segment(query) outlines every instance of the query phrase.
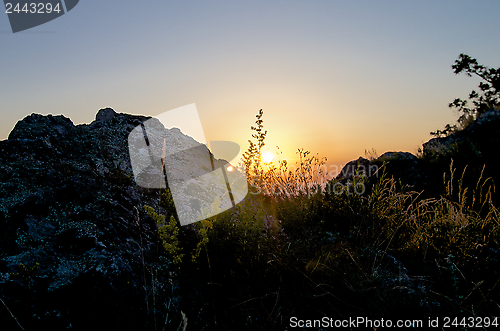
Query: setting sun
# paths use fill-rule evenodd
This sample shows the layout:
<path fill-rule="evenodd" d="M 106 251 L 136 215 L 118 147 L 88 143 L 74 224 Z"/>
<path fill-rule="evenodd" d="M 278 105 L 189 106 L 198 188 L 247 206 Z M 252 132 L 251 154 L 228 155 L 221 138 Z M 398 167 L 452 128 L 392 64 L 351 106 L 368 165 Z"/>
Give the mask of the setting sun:
<path fill-rule="evenodd" d="M 271 152 L 264 152 L 263 155 L 263 160 L 267 163 L 271 162 L 274 158 L 274 154 Z"/>

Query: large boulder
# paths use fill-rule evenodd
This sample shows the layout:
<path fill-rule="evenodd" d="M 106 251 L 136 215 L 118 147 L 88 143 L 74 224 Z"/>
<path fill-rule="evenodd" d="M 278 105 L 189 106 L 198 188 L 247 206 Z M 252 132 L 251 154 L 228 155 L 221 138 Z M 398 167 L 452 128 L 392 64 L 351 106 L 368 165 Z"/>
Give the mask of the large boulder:
<path fill-rule="evenodd" d="M 456 174 L 455 179 L 464 173 L 463 186 L 475 188 L 482 172 L 482 180 L 491 177 L 493 183 L 500 183 L 500 177 L 496 169 L 500 161 L 500 111 L 492 108 L 487 111 L 463 130 L 441 138 L 434 138 L 423 144 L 422 154 L 419 158 L 409 152 L 387 152 L 372 160 L 368 160 L 361 157 L 346 164 L 336 179 L 344 182 L 352 179 L 356 173 L 370 177 L 372 183 L 383 174 L 388 177 L 394 177 L 404 188 L 424 192 L 423 196 L 438 196 L 444 193 L 446 181 L 450 179 L 450 165 L 454 168 Z"/>
<path fill-rule="evenodd" d="M 387 152 L 378 157 L 371 160 L 360 157 L 356 160 L 348 162 L 342 169 L 336 179 L 344 183 L 351 181 L 356 177 L 378 178 L 385 174 L 391 176 L 405 179 L 410 177 L 416 173 L 419 169 L 418 158 L 412 154 L 407 152 Z"/>
<path fill-rule="evenodd" d="M 482 115 L 463 130 L 454 133 L 446 137 L 434 138 L 423 144 L 423 154 L 425 158 L 434 159 L 452 158 L 469 163 L 487 163 L 500 159 L 498 154 L 500 139 L 500 111 L 496 109 L 492 108 L 482 114 Z"/>
<path fill-rule="evenodd" d="M 443 172 L 449 172 L 450 165 L 452 161 L 457 174 L 456 177 L 461 176 L 464 171 L 464 187 L 475 188 L 478 180 L 482 173 L 482 179 L 491 178 L 493 183 L 500 183 L 500 177 L 497 170 L 500 159 L 500 111 L 492 107 L 464 129 L 445 137 L 432 139 L 423 144 L 423 154 L 422 159 L 427 164 L 433 175 L 431 181 L 443 181 L 442 176 Z"/>
<path fill-rule="evenodd" d="M 374 175 L 377 167 L 372 166 L 370 160 L 369 160 L 360 156 L 357 160 L 353 160 L 347 163 L 342 169 L 335 179 L 343 183 L 348 183 L 346 182 L 351 181 L 357 176 L 365 176 L 369 177 Z"/>
<path fill-rule="evenodd" d="M 159 205 L 159 190 L 139 188 L 133 178 L 127 142 L 131 130 L 145 121 L 148 117 L 119 114 L 108 108 L 98 112 L 95 122 L 76 126 L 65 116 L 45 116 L 33 114 L 18 122 L 7 140 L 0 141 L 0 299 L 0 324 L 3 331 L 20 329 L 18 323 L 26 330 L 103 330 L 126 329 L 145 330 L 154 329 L 155 321 L 165 321 L 167 303 L 172 310 L 178 300 L 176 293 L 177 285 L 170 275 L 176 269 L 159 247 L 156 224 L 144 211 L 145 204 L 164 214 L 170 213 Z M 180 132 L 173 131 L 179 140 L 189 139 Z"/>

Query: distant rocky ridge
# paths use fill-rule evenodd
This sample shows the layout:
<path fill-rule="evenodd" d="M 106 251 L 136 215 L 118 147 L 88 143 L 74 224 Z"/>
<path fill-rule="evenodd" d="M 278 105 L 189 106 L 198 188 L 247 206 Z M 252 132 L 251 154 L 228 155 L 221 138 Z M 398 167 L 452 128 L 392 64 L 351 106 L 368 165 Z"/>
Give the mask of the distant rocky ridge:
<path fill-rule="evenodd" d="M 345 181 L 352 180 L 358 170 L 358 175 L 364 174 L 372 178 L 379 178 L 385 170 L 387 177 L 393 177 L 410 189 L 418 191 L 424 190 L 429 195 L 438 195 L 443 193 L 443 174 L 449 174 L 451 162 L 456 170 L 456 176 L 461 176 L 465 168 L 464 184 L 475 185 L 484 166 L 483 179 L 491 177 L 496 184 L 500 183 L 500 175 L 497 169 L 500 162 L 500 111 L 493 108 L 487 111 L 463 130 L 442 138 L 434 138 L 423 144 L 422 155 L 418 157 L 408 152 L 387 152 L 376 158 L 371 160 L 361 157 L 346 164 L 335 180 Z M 377 173 L 376 169 L 380 169 Z"/>
<path fill-rule="evenodd" d="M 145 212 L 143 206 L 147 205 L 168 216 L 176 211 L 173 207 L 165 209 L 158 204 L 160 190 L 140 188 L 134 181 L 127 141 L 129 133 L 150 117 L 120 114 L 109 108 L 99 110 L 93 123 L 75 126 L 68 117 L 33 114 L 18 122 L 6 141 L 0 141 L 0 299 L 0 323 L 2 331 L 20 329 L 15 319 L 27 330 L 119 330 L 153 330 L 153 301 L 157 307 L 175 307 L 177 285 L 169 275 L 173 270 L 171 261 L 159 251 L 156 224 Z M 198 144 L 193 139 L 184 135 L 176 128 L 167 132 L 180 146 Z M 186 211 L 193 206 L 185 205 Z"/>

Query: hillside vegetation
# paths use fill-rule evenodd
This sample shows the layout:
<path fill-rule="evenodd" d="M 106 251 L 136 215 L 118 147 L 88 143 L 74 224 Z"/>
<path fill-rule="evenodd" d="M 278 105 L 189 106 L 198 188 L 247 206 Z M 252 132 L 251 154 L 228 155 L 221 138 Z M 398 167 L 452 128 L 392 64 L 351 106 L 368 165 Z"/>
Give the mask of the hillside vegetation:
<path fill-rule="evenodd" d="M 180 309 L 187 314 L 191 326 L 197 329 L 245 329 L 280 330 L 290 325 L 290 318 L 319 319 L 326 316 L 337 319 L 360 316 L 372 318 L 409 318 L 427 320 L 428 316 L 475 317 L 498 316 L 500 268 L 499 263 L 499 211 L 493 201 L 494 183 L 481 167 L 478 172 L 464 167 L 458 172 L 451 157 L 424 155 L 411 161 L 431 178 L 441 178 L 424 184 L 433 195 L 403 183 L 415 181 L 417 170 L 401 175 L 401 169 L 408 166 L 408 160 L 395 152 L 370 162 L 379 166 L 377 173 L 368 178 L 361 167 L 349 178 L 339 176 L 322 189 L 313 182 L 323 161 L 300 149 L 301 162 L 294 172 L 289 172 L 284 161 L 262 167 L 259 147 L 264 145 L 262 112 L 258 112 L 252 148 L 246 154 L 246 165 L 252 193 L 236 208 L 182 230 L 178 240 L 184 250 L 194 252 L 201 247 L 196 264 L 185 258 L 179 266 L 183 302 Z"/>

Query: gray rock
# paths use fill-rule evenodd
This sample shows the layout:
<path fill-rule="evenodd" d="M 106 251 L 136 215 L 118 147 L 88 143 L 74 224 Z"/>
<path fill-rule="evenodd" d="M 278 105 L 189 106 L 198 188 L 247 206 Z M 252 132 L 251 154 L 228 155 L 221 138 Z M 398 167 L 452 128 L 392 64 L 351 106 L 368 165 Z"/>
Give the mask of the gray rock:
<path fill-rule="evenodd" d="M 100 109 L 98 113 L 96 115 L 96 121 L 99 121 L 104 122 L 112 119 L 117 115 L 115 111 L 113 109 L 109 108 L 103 108 L 105 109 Z"/>
<path fill-rule="evenodd" d="M 411 161 L 416 161 L 417 157 L 411 153 L 407 152 L 403 152 L 399 151 L 400 152 L 386 152 L 376 159 L 379 161 L 402 160 Z"/>
<path fill-rule="evenodd" d="M 491 107 L 477 119 L 463 130 L 452 134 L 446 137 L 434 138 L 423 144 L 423 155 L 429 157 L 443 156 L 456 157 L 460 157 L 460 153 L 466 153 L 468 158 L 481 158 L 482 149 L 480 145 L 487 144 L 490 138 L 498 139 L 498 136 L 493 128 L 500 124 L 500 111 Z M 494 144 L 494 141 L 489 142 Z"/>
<path fill-rule="evenodd" d="M 339 174 L 335 179 L 345 181 L 353 179 L 356 176 L 369 176 L 373 175 L 373 169 L 375 168 L 371 167 L 371 163 L 369 160 L 362 157 L 360 157 L 356 160 L 350 161 L 344 166 Z"/>
<path fill-rule="evenodd" d="M 130 131 L 148 117 L 119 114 L 108 108 L 99 111 L 93 124 L 76 126 L 65 116 L 45 116 L 33 114 L 18 122 L 7 140 L 0 142 L 0 296 L 26 330 L 50 329 L 54 330 L 79 329 L 126 329 L 149 330 L 154 328 L 151 313 L 154 295 L 156 308 L 164 307 L 167 302 L 178 302 L 175 294 L 177 283 L 169 276 L 175 270 L 164 253 L 157 254 L 157 226 L 144 211 L 143 206 L 148 205 L 158 210 L 158 191 L 139 188 L 133 180 L 127 138 Z M 9 314 L 0 314 L 2 329 L 11 330 L 19 328 Z M 164 320 L 167 312 L 163 309 L 157 317 Z"/>
<path fill-rule="evenodd" d="M 336 179 L 344 182 L 352 179 L 357 171 L 361 174 L 378 177 L 383 173 L 388 177 L 393 177 L 405 187 L 419 191 L 424 191 L 424 196 L 430 196 L 434 197 L 444 193 L 444 187 L 443 174 L 448 181 L 450 177 L 450 166 L 453 160 L 453 167 L 457 173 L 461 174 L 467 168 L 467 172 L 463 183 L 464 187 L 475 187 L 484 167 L 483 179 L 490 177 L 496 183 L 500 182 L 500 177 L 496 170 L 500 161 L 500 111 L 492 108 L 487 111 L 463 130 L 442 138 L 434 138 L 423 144 L 423 155 L 419 157 L 407 152 L 386 152 L 379 157 L 370 161 L 361 157 L 346 164 Z M 493 194 L 494 202 L 497 195 Z M 371 178 L 372 183 L 376 178 Z"/>
<path fill-rule="evenodd" d="M 32 114 L 17 123 L 9 135 L 8 139 L 33 139 L 46 137 L 57 138 L 65 136 L 74 129 L 74 125 L 70 119 L 61 115 L 55 116 L 51 115 L 45 116 L 38 114 Z"/>

